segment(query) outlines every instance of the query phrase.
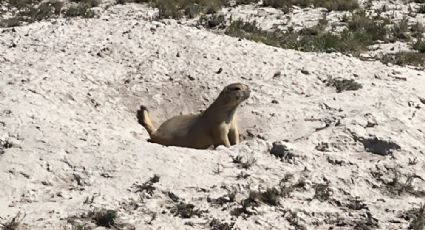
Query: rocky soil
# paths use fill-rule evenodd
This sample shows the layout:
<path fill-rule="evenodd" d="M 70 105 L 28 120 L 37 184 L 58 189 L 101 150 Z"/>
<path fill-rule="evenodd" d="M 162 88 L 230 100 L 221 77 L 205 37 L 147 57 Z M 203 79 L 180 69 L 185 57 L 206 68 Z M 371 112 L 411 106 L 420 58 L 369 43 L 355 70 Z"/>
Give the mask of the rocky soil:
<path fill-rule="evenodd" d="M 129 4 L 112 6 L 93 19 L 54 19 L 14 28 L 2 28 L 0 33 L 0 221 L 5 227 L 14 217 L 22 229 L 232 229 L 404 229 L 420 225 L 423 215 L 419 209 L 425 202 L 425 72 L 397 66 L 387 66 L 377 61 L 364 61 L 340 54 L 307 53 L 281 49 L 214 33 L 170 20 L 151 20 L 156 11 L 141 5 Z M 243 82 L 252 88 L 252 96 L 238 109 L 243 143 L 229 149 L 222 147 L 206 150 L 166 147 L 147 142 L 148 135 L 136 121 L 135 112 L 141 104 L 148 106 L 157 124 L 174 115 L 202 111 L 212 102 L 224 86 L 234 82 Z M 356 90 L 342 90 L 334 79 L 356 82 L 362 87 Z"/>

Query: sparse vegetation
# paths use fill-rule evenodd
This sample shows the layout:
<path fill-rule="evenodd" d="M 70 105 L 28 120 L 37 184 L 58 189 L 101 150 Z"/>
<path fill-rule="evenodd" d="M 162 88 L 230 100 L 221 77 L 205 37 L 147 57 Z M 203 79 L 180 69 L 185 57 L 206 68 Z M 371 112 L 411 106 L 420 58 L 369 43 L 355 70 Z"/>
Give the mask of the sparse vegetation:
<path fill-rule="evenodd" d="M 302 178 L 299 179 L 295 182 L 290 182 L 293 180 L 294 176 L 293 174 L 285 174 L 283 178 L 281 180 L 279 184 L 280 190 L 280 196 L 286 198 L 291 197 L 292 192 L 298 189 L 301 190 L 305 190 L 305 188 L 306 184 L 304 179 Z"/>
<path fill-rule="evenodd" d="M 14 27 L 19 26 L 21 25 L 21 21 L 19 17 L 13 17 L 11 18 L 0 20 L 0 27 Z"/>
<path fill-rule="evenodd" d="M 228 193 L 222 196 L 217 198 L 218 199 L 212 199 L 208 198 L 208 201 L 213 204 L 217 205 L 222 206 L 227 203 L 230 203 L 235 202 L 236 192 L 232 191 L 232 192 L 229 191 Z"/>
<path fill-rule="evenodd" d="M 259 0 L 236 0 L 235 5 L 242 5 L 255 4 L 259 2 Z"/>
<path fill-rule="evenodd" d="M 168 193 L 167 191 L 167 196 L 174 202 L 178 202 L 180 199 L 178 196 L 173 193 L 174 192 L 169 191 Z"/>
<path fill-rule="evenodd" d="M 62 15 L 66 17 L 74 17 L 79 16 L 87 18 L 95 17 L 94 11 L 90 8 L 100 5 L 100 0 L 74 0 L 75 3 L 65 9 L 64 6 L 64 2 L 59 0 L 50 0 L 46 1 L 32 0 L 7 0 L 7 9 L 11 12 L 13 16 L 5 19 L 0 19 L 0 27 L 12 27 L 19 26 L 25 23 L 31 23 L 48 19 L 53 18 L 58 18 Z"/>
<path fill-rule="evenodd" d="M 324 183 L 326 184 L 314 184 L 313 187 L 315 191 L 315 193 L 313 199 L 317 199 L 322 202 L 325 201 L 329 200 L 332 194 L 332 191 L 329 186 L 329 183 Z"/>
<path fill-rule="evenodd" d="M 421 53 L 425 53 L 425 39 L 418 39 L 416 43 L 413 45 L 413 49 L 416 50 Z"/>
<path fill-rule="evenodd" d="M 273 31 L 271 32 L 262 30 L 257 26 L 256 22 L 246 22 L 239 20 L 233 21 L 226 30 L 226 34 L 251 40 L 269 45 L 309 52 L 333 52 L 352 53 L 357 54 L 362 51 L 367 50 L 367 46 L 374 44 L 377 41 L 386 39 L 388 32 L 386 28 L 388 21 L 379 19 L 370 19 L 363 10 L 353 14 L 352 18 L 348 21 L 348 28 L 344 30 L 339 34 L 326 31 L 323 22 L 312 28 L 308 28 L 295 32 L 290 30 L 285 32 L 279 31 Z"/>
<path fill-rule="evenodd" d="M 152 6 L 158 8 L 159 12 L 159 18 L 171 18 L 178 19 L 184 17 L 193 18 L 201 14 L 211 14 L 215 13 L 224 6 L 228 2 L 225 0 L 176 0 L 178 1 L 172 0 L 134 0 L 138 3 L 147 2 Z"/>
<path fill-rule="evenodd" d="M 421 5 L 418 10 L 417 13 L 424 14 L 425 14 L 425 5 Z"/>
<path fill-rule="evenodd" d="M 202 15 L 199 20 L 200 25 L 201 25 L 207 28 L 214 29 L 224 29 L 225 27 L 225 19 L 224 15 L 220 14 L 213 14 L 209 15 Z"/>
<path fill-rule="evenodd" d="M 398 23 L 393 25 L 392 34 L 394 38 L 394 40 L 406 40 L 406 41 L 410 39 L 410 37 L 408 33 L 409 29 L 408 23 L 408 19 L 409 18 L 405 17 Z"/>
<path fill-rule="evenodd" d="M 386 64 L 391 63 L 397 65 L 404 66 L 408 65 L 421 67 L 425 67 L 425 53 L 414 52 L 410 51 L 403 51 L 392 54 L 386 54 L 384 55 L 380 58 L 381 62 L 385 63 Z"/>
<path fill-rule="evenodd" d="M 282 160 L 289 161 L 293 160 L 295 157 L 295 156 L 285 145 L 280 143 L 281 142 L 273 142 L 272 145 L 272 149 L 271 147 L 270 154 L 271 154 Z"/>
<path fill-rule="evenodd" d="M 357 56 L 362 52 L 368 50 L 368 46 L 384 41 L 389 42 L 399 40 L 410 41 L 412 37 L 421 38 L 423 33 L 425 29 L 422 24 L 417 23 L 409 27 L 407 18 L 403 18 L 399 23 L 392 25 L 390 30 L 387 26 L 391 24 L 389 20 L 378 16 L 371 17 L 367 15 L 365 11 L 360 10 L 354 12 L 351 17 L 344 17 L 348 27 L 339 33 L 330 32 L 325 30 L 326 20 L 321 20 L 318 25 L 311 28 L 305 28 L 298 31 L 289 30 L 285 31 L 273 30 L 275 31 L 265 31 L 258 27 L 255 21 L 250 22 L 239 20 L 232 21 L 230 25 L 226 28 L 225 33 L 228 35 L 283 48 L 292 49 L 308 52 L 337 52 L 353 54 Z M 402 52 L 394 54 L 388 54 L 378 59 L 385 63 L 391 63 L 399 65 L 405 65 L 424 66 L 424 55 L 413 52 Z M 425 48 L 422 39 L 420 39 L 414 44 L 414 48 L 422 53 Z M 280 1 L 272 1 L 268 3 L 265 1 L 266 4 L 278 4 L 276 6 L 282 7 Z M 350 85 L 355 82 L 347 80 L 344 84 Z M 358 86 L 353 85 L 355 89 Z"/>
<path fill-rule="evenodd" d="M 259 206 L 259 193 L 255 191 L 250 191 L 248 197 L 240 202 L 241 207 L 233 209 L 231 212 L 232 215 L 239 216 L 243 214 L 250 216 L 256 213 L 255 208 Z"/>
<path fill-rule="evenodd" d="M 229 224 L 230 223 L 223 222 L 219 220 L 214 218 L 210 223 L 209 225 L 211 230 L 232 230 L 235 223 L 233 222 Z"/>
<path fill-rule="evenodd" d="M 90 214 L 89 214 L 92 218 L 92 219 L 96 224 L 98 226 L 103 226 L 109 228 L 115 225 L 115 220 L 117 216 L 117 211 L 115 210 L 111 210 L 102 209 L 95 211 Z"/>
<path fill-rule="evenodd" d="M 290 193 L 297 188 L 297 185 L 293 185 L 288 189 L 289 187 L 284 185 L 282 181 L 287 182 L 288 178 L 284 178 L 279 185 L 278 187 L 269 187 L 262 191 L 258 190 L 259 191 L 250 190 L 247 198 L 243 199 L 240 203 L 240 207 L 233 209 L 231 212 L 232 215 L 239 216 L 243 214 L 249 216 L 256 214 L 256 209 L 262 203 L 266 204 L 270 206 L 279 206 L 279 200 L 283 197 L 289 197 Z"/>
<path fill-rule="evenodd" d="M 337 93 L 340 93 L 346 91 L 354 91 L 358 90 L 362 88 L 362 85 L 354 80 L 352 79 L 349 80 L 345 79 L 336 79 L 332 78 L 327 81 L 327 86 L 335 87 Z"/>
<path fill-rule="evenodd" d="M 243 171 L 241 171 L 236 177 L 238 180 L 242 179 L 246 179 L 251 175 Z"/>
<path fill-rule="evenodd" d="M 416 22 L 416 23 L 410 26 L 409 30 L 412 37 L 420 39 L 423 38 L 423 33 L 425 33 L 425 27 L 420 22 Z"/>
<path fill-rule="evenodd" d="M 147 181 L 142 184 L 141 185 L 136 183 L 132 185 L 132 188 L 134 192 L 145 192 L 150 195 L 152 196 L 155 189 L 154 184 L 159 182 L 160 177 L 158 175 L 154 175 Z"/>
<path fill-rule="evenodd" d="M 223 171 L 223 165 L 219 163 L 217 163 L 215 169 L 214 167 L 213 173 L 218 175 L 222 173 L 221 172 Z"/>
<path fill-rule="evenodd" d="M 408 163 L 408 165 L 415 165 L 419 162 L 418 161 L 417 157 L 413 158 L 409 158 Z"/>
<path fill-rule="evenodd" d="M 202 216 L 202 214 L 207 212 L 196 208 L 195 207 L 194 205 L 189 203 L 179 202 L 180 203 L 176 203 L 175 206 L 171 208 L 171 213 L 175 215 L 173 216 L 178 216 L 182 218 L 190 218 L 194 216 L 198 216 L 198 217 Z"/>
<path fill-rule="evenodd" d="M 235 157 L 233 157 L 233 163 L 237 164 L 240 167 L 244 169 L 248 169 L 252 167 L 256 162 L 257 160 L 253 157 L 248 158 L 245 160 L 243 160 L 243 157 L 239 155 Z"/>
<path fill-rule="evenodd" d="M 100 5 L 101 3 L 101 1 L 99 0 L 73 0 L 71 1 L 79 4 L 89 5 L 87 6 L 91 7 L 96 7 Z"/>
<path fill-rule="evenodd" d="M 0 138 L 0 155 L 3 154 L 4 154 L 6 148 L 7 149 L 12 148 L 13 146 L 13 144 L 7 140 L 1 140 Z"/>
<path fill-rule="evenodd" d="M 361 200 L 358 198 L 354 198 L 356 199 L 350 199 L 347 205 L 347 209 L 348 208 L 352 210 L 357 210 L 368 209 L 367 205 Z"/>
<path fill-rule="evenodd" d="M 6 230 L 18 230 L 21 225 L 21 223 L 25 215 L 21 215 L 21 214 L 22 213 L 18 212 L 15 217 L 14 217 L 9 221 L 8 221 L 5 223 L 0 223 L 0 225 L 1 229 Z"/>
<path fill-rule="evenodd" d="M 276 206 L 279 204 L 279 200 L 281 196 L 281 191 L 273 187 L 271 188 L 267 188 L 266 191 L 259 193 L 260 197 L 260 200 L 265 203 L 272 206 Z"/>
<path fill-rule="evenodd" d="M 425 197 L 425 190 L 419 190 L 414 187 L 413 183 L 415 179 L 419 180 L 424 181 L 424 179 L 417 175 L 407 175 L 403 176 L 400 172 L 395 169 L 391 169 L 387 172 L 392 174 L 392 180 L 387 180 L 383 178 L 383 172 L 372 172 L 372 176 L 378 181 L 382 183 L 383 186 L 382 191 L 388 193 L 392 195 L 399 196 L 406 193 L 413 195 L 417 197 Z"/>
<path fill-rule="evenodd" d="M 276 8 L 286 9 L 290 8 L 294 5 L 305 8 L 306 7 L 321 7 L 325 8 L 329 10 L 341 11 L 352 10 L 359 8 L 359 4 L 358 4 L 357 0 L 264 0 L 263 3 L 264 6 L 268 6 Z"/>
<path fill-rule="evenodd" d="M 297 229 L 302 230 L 306 230 L 307 228 L 303 225 L 299 222 L 301 222 L 297 212 L 289 210 L 285 210 L 283 215 L 288 222 Z"/>
<path fill-rule="evenodd" d="M 33 1 L 29 0 L 27 1 L 9 1 L 10 6 L 19 9 L 15 12 L 15 16 L 1 21 L 0 25 L 4 27 L 8 27 L 19 26 L 23 22 L 30 23 L 43 20 L 54 17 L 58 17 L 60 14 L 63 6 L 63 2 L 54 0 L 50 0 L 46 2 L 38 3 L 38 1 Z M 17 10 L 11 10 L 12 12 Z"/>
<path fill-rule="evenodd" d="M 82 230 L 89 229 L 88 224 L 93 222 L 97 226 L 113 229 L 126 229 L 133 230 L 135 229 L 133 225 L 126 223 L 118 222 L 117 220 L 118 214 L 117 210 L 110 209 L 106 209 L 100 208 L 102 209 L 96 209 L 93 211 L 86 212 L 81 214 L 77 216 L 72 216 L 67 218 L 67 222 L 71 224 L 73 230 Z"/>
<path fill-rule="evenodd" d="M 410 221 L 409 228 L 410 229 L 417 230 L 421 230 L 425 229 L 425 204 L 423 204 L 418 208 L 414 208 L 404 213 L 400 216 L 408 221 Z"/>
<path fill-rule="evenodd" d="M 82 4 L 73 5 L 68 8 L 65 12 L 65 16 L 68 17 L 76 17 L 80 16 L 84 18 L 92 18 L 95 16 L 94 11 L 90 9 L 90 5 L 89 5 L 85 3 L 80 3 Z"/>
<path fill-rule="evenodd" d="M 369 211 L 369 208 L 375 216 L 383 210 L 376 211 L 376 206 L 372 204 L 377 200 L 378 204 L 381 200 L 374 197 L 372 202 L 366 197 L 352 199 L 349 189 L 353 188 L 356 184 L 361 187 L 366 183 L 372 184 L 368 188 L 372 191 L 382 190 L 391 195 L 400 195 L 425 196 L 425 191 L 420 190 L 422 186 L 417 186 L 417 182 L 422 179 L 416 175 L 400 175 L 402 174 L 394 170 L 394 175 L 390 174 L 388 178 L 383 178 L 389 174 L 383 175 L 379 174 L 374 175 L 377 181 L 370 180 L 370 177 L 364 174 L 369 172 L 367 167 L 373 164 L 389 166 L 394 164 L 394 161 L 387 161 L 389 157 L 379 157 L 379 162 L 374 158 L 372 162 L 366 162 L 363 166 L 360 160 L 344 158 L 338 154 L 339 149 L 337 145 L 339 141 L 343 142 L 345 148 L 341 150 L 350 153 L 354 144 L 357 152 L 359 142 L 353 143 L 347 133 L 347 127 L 341 127 L 345 125 L 344 121 L 341 126 L 338 121 L 339 129 L 334 133 L 331 133 L 336 130 L 326 129 L 331 132 L 317 135 L 312 140 L 307 138 L 308 145 L 307 147 L 311 150 L 312 145 L 318 141 L 321 143 L 315 148 L 320 151 L 328 151 L 325 153 L 314 152 L 306 157 L 304 162 L 300 160 L 304 155 L 295 155 L 302 151 L 293 151 L 288 147 L 289 145 L 273 143 L 273 147 L 270 151 L 273 157 L 267 154 L 262 156 L 260 164 L 255 166 L 253 171 L 249 170 L 258 161 L 253 157 L 239 155 L 231 158 L 233 162 L 238 168 L 234 174 L 230 175 L 231 170 L 226 167 L 226 173 L 222 173 L 224 165 L 216 164 L 216 168 L 210 164 L 208 173 L 225 174 L 226 177 L 233 177 L 230 182 L 226 181 L 221 184 L 215 181 L 213 186 L 209 187 L 205 193 L 200 192 L 197 181 L 190 186 L 191 193 L 194 189 L 197 196 L 202 193 L 200 200 L 204 198 L 204 194 L 214 193 L 224 188 L 230 184 L 235 187 L 245 192 L 242 201 L 236 194 L 236 192 L 231 191 L 219 197 L 215 199 L 209 199 L 210 205 L 214 207 L 214 212 L 225 211 L 237 216 L 243 215 L 243 217 L 255 215 L 259 206 L 263 204 L 265 212 L 275 211 L 274 216 L 278 211 L 279 220 L 286 219 L 295 229 L 303 229 L 302 221 L 315 226 L 323 223 L 315 223 L 323 221 L 328 213 L 333 219 L 338 219 L 341 212 L 345 212 L 341 216 L 342 222 L 335 221 L 330 223 L 338 227 L 366 229 L 379 227 Z M 267 31 L 263 30 L 254 22 L 245 22 L 240 20 L 234 21 L 226 30 L 226 33 L 233 36 L 245 38 L 275 46 L 306 51 L 323 52 L 332 52 L 336 51 L 344 53 L 356 53 L 367 49 L 368 45 L 379 43 L 379 41 L 403 40 L 407 41 L 413 37 L 412 41 L 416 41 L 416 43 L 409 43 L 416 52 L 405 52 L 387 55 L 382 58 L 383 62 L 403 65 L 408 64 L 425 66 L 425 40 L 422 38 L 415 39 L 406 19 L 393 27 L 388 25 L 388 22 L 379 18 L 375 20 L 367 18 L 365 14 L 361 13 L 356 13 L 347 19 L 346 29 L 341 32 L 327 31 L 325 29 L 326 21 L 314 27 L 303 29 L 299 31 Z M 173 215 L 182 218 L 202 217 L 202 224 L 196 223 L 204 227 L 209 227 L 212 229 L 233 229 L 235 222 L 226 223 L 223 219 L 207 218 L 204 210 L 198 208 L 204 208 L 196 203 L 191 204 L 186 202 L 171 192 L 162 194 L 158 194 L 158 188 L 159 176 L 155 175 L 145 182 L 141 180 L 140 184 L 133 184 L 131 192 L 140 193 L 145 193 L 151 196 L 155 195 L 148 205 L 155 204 L 159 201 L 162 206 L 165 198 L 167 204 L 171 204 L 170 210 L 166 210 L 161 215 L 161 210 L 157 210 L 158 206 L 155 206 L 155 211 L 151 221 L 146 223 L 152 223 L 158 212 L 158 222 L 163 220 L 164 215 Z M 165 4 L 161 12 L 161 17 L 165 18 L 172 17 L 187 17 L 192 18 L 200 15 L 199 23 L 205 27 L 213 29 L 226 29 L 226 22 L 224 15 L 218 14 L 205 14 L 210 12 L 206 7 L 209 3 L 202 1 L 197 1 L 192 4 L 186 6 L 185 3 L 175 3 L 180 5 L 173 5 L 172 1 L 162 0 L 149 1 L 150 4 Z M 58 16 L 62 14 L 66 16 L 81 16 L 86 17 L 86 13 L 91 7 L 95 6 L 97 1 L 83 0 L 73 1 L 73 6 L 84 6 L 84 9 L 74 9 L 71 7 L 64 10 L 62 5 L 54 5 L 54 1 L 39 3 L 34 11 L 30 11 L 23 10 L 28 14 L 20 14 L 13 18 L 0 22 L 2 26 L 13 26 L 20 25 L 22 21 L 27 22 L 31 20 L 38 21 Z M 312 188 L 307 192 L 302 193 L 300 190 L 308 188 L 311 183 L 310 180 L 305 181 L 302 179 L 297 180 L 301 173 L 293 172 L 296 170 L 300 171 L 305 167 L 304 175 L 310 175 L 312 180 L 319 178 L 324 175 L 329 176 L 329 170 L 317 173 L 324 167 L 333 167 L 326 163 L 325 159 L 341 168 L 344 167 L 357 169 L 341 176 L 334 186 L 332 183 L 332 189 L 327 181 L 319 183 L 313 183 Z M 293 83 L 293 86 L 288 85 L 289 91 L 294 92 L 302 87 L 302 91 L 308 90 L 311 86 L 302 86 L 294 85 L 300 83 L 293 82 L 293 78 L 288 79 L 287 75 L 299 71 L 298 66 L 293 66 L 294 58 L 292 56 L 287 61 L 292 66 L 280 66 L 272 62 L 271 67 L 266 67 L 270 63 L 270 59 L 263 58 L 260 62 L 264 62 L 264 68 L 268 75 L 268 79 L 272 77 L 271 73 L 275 72 L 279 68 L 279 76 L 272 81 L 287 81 L 285 85 Z M 382 155 L 389 155 L 394 150 L 400 149 L 400 143 L 404 143 L 401 139 L 398 144 L 388 141 L 373 138 L 361 140 L 366 150 L 375 153 Z M 103 226 L 107 228 L 116 228 L 117 210 L 107 210 L 103 209 L 91 213 L 86 220 L 99 226 Z M 324 84 L 329 87 L 328 90 L 336 90 L 337 93 L 359 90 L 363 87 L 361 83 L 354 80 L 349 79 L 329 78 Z M 410 229 L 424 229 L 425 225 L 425 204 L 418 208 L 410 210 L 407 219 L 410 224 Z M 305 209 L 298 207 L 304 203 L 304 200 L 306 196 L 335 206 L 331 214 L 326 211 Z M 261 189 L 250 190 L 252 183 L 256 185 L 263 182 L 265 186 L 271 181 L 275 180 L 277 175 L 283 175 L 282 171 L 294 173 L 285 175 L 278 187 L 261 187 Z M 149 209 L 144 202 L 132 201 L 131 205 L 134 209 L 126 209 L 121 206 L 119 210 L 124 210 L 129 213 L 145 214 L 146 209 Z M 266 145 L 262 142 L 260 143 L 254 142 L 242 147 L 257 151 L 255 156 L 259 156 L 263 152 Z M 380 116 L 375 117 L 374 111 L 366 111 L 371 113 L 365 118 L 359 117 L 365 115 L 362 113 L 356 113 L 356 118 L 362 119 L 362 122 L 370 119 L 375 126 L 377 119 L 381 126 Z M 8 230 L 18 228 L 20 218 L 18 216 L 5 223 L 1 224 L 2 228 Z M 331 114 L 333 119 L 338 119 L 348 113 L 338 111 L 338 106 L 333 105 L 329 106 L 325 104 Z M 410 111 L 416 110 L 414 107 L 424 106 L 415 97 L 409 94 L 409 107 L 405 106 Z M 149 28 L 158 35 L 161 28 L 172 27 L 158 23 L 146 27 L 149 35 Z M 272 119 L 282 119 L 289 124 L 297 118 L 295 112 L 286 116 L 276 116 Z M 412 168 L 421 168 L 423 163 L 416 158 L 409 159 L 408 165 L 416 165 L 415 167 L 411 167 L 409 172 L 414 172 Z M 394 72 L 399 70 L 395 68 L 376 69 L 377 76 L 390 74 L 391 70 Z M 180 59 L 184 58 L 186 52 L 182 47 L 188 44 L 184 44 L 175 51 L 173 47 L 169 48 L 173 54 L 179 52 Z M 304 117 L 312 120 L 316 119 L 310 128 L 317 125 L 322 118 L 314 117 L 314 114 L 308 112 Z M 307 66 L 308 72 L 302 72 L 314 78 L 317 73 L 315 69 L 318 66 Z M 84 203 L 84 208 L 100 201 L 97 197 L 94 203 L 94 196 L 89 196 Z M 297 167 L 287 167 L 286 163 L 279 162 L 279 159 L 286 161 L 296 159 Z M 269 117 L 268 111 L 259 110 L 251 111 L 254 115 Z M 0 141 L 0 154 L 2 154 L 3 149 L 10 148 L 12 144 Z M 268 97 L 267 103 L 276 96 L 280 104 L 276 106 L 284 106 L 285 101 L 274 94 L 277 92 L 273 92 L 272 98 Z M 277 157 L 277 165 L 271 165 L 269 169 L 265 161 Z M 263 0 L 264 4 L 288 4 L 283 1 Z M 218 64 L 218 66 L 213 63 L 215 67 L 213 70 L 224 68 L 223 75 L 229 67 Z M 243 0 L 237 0 L 237 4 L 250 4 L 257 1 Z M 129 23 L 119 32 L 119 38 L 122 31 L 129 31 L 133 23 Z M 234 177 L 245 179 L 250 176 L 244 172 L 252 173 L 252 177 L 244 181 L 235 181 Z M 406 165 L 405 157 L 413 157 L 420 153 L 408 153 L 402 160 Z M 217 60 L 230 57 L 217 54 L 210 59 L 217 57 Z M 18 171 L 10 171 L 11 176 L 21 177 Z M 188 185 L 185 189 L 177 188 L 178 193 L 183 193 L 189 190 Z M 388 194 L 384 194 L 381 202 L 388 202 Z M 75 229 L 85 229 L 84 224 L 77 224 Z M 336 122 L 332 122 L 326 123 L 327 127 L 333 128 Z M 260 128 L 254 127 L 252 132 L 263 133 Z M 282 128 L 284 132 L 292 128 L 285 123 L 286 126 Z M 336 74 L 341 72 L 341 68 L 331 69 Z M 291 198 L 287 204 L 281 205 L 284 201 L 283 198 Z M 345 72 L 358 74 L 364 73 L 361 71 L 347 71 Z M 314 96 L 317 88 L 315 86 L 315 92 L 305 94 L 305 96 Z M 304 137 L 296 146 L 300 148 L 305 139 Z M 353 60 L 344 57 L 344 64 L 348 63 Z M 390 219 L 384 219 L 381 227 L 386 225 Z M 379 124 L 374 129 L 368 128 L 369 132 L 380 128 Z M 243 219 L 232 217 L 232 221 L 240 221 Z M 301 4 L 294 1 L 285 1 L 291 4 Z M 310 54 L 308 58 L 317 58 L 317 56 Z M 326 57 L 321 63 L 328 61 L 331 58 Z M 206 50 L 204 54 L 206 58 L 210 51 Z M 338 196 L 332 194 L 333 188 L 335 192 L 338 192 Z M 311 5 L 312 0 L 306 2 L 307 6 Z M 355 61 L 352 66 L 357 66 L 360 64 Z M 251 51 L 249 46 L 247 50 L 249 56 Z M 287 59 L 287 54 L 279 56 Z M 29 178 L 38 183 L 37 178 Z M 227 213 L 219 213 L 221 218 Z M 12 28 L 4 33 L 9 36 L 8 31 L 12 31 Z M 301 62 L 303 57 L 297 54 Z M 261 173 L 264 173 L 268 175 L 257 176 Z M 294 210 L 283 210 L 289 207 Z M 325 114 L 326 119 L 331 119 L 330 117 Z M 330 65 L 324 67 L 325 70 L 329 68 Z M 157 50 L 154 50 L 150 53 L 154 54 Z M 390 223 L 397 227 L 397 223 Z M 329 155 L 332 159 L 332 161 L 327 158 Z M 17 5 L 24 4 L 20 1 Z M 331 57 L 337 59 L 337 55 Z M 307 75 L 301 75 L 299 76 L 308 77 Z M 202 158 L 197 158 L 194 162 Z M 131 194 L 136 196 L 141 194 Z M 366 204 L 372 205 L 370 208 Z M 191 49 L 189 54 L 193 53 Z M 373 127 L 368 124 L 367 127 Z M 90 174 L 85 176 L 94 176 Z M 136 29 L 140 28 L 132 26 Z M 285 72 L 289 68 L 289 72 Z M 181 197 L 185 197 L 184 193 Z M 218 207 L 213 205 L 223 206 Z M 293 129 L 298 128 L 294 126 Z M 317 160 L 317 162 L 310 162 Z M 318 77 L 322 80 L 321 76 Z"/>

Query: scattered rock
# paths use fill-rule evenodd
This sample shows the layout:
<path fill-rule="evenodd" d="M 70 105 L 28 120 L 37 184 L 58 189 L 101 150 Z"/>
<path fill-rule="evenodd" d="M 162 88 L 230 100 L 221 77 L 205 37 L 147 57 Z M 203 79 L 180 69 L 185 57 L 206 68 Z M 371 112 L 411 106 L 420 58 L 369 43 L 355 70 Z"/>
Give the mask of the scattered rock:
<path fill-rule="evenodd" d="M 13 144 L 10 142 L 6 140 L 1 140 L 0 138 L 0 155 L 1 155 L 5 153 L 5 149 L 8 149 L 13 147 Z"/>
<path fill-rule="evenodd" d="M 399 145 L 393 142 L 385 140 L 378 139 L 377 137 L 374 137 L 370 138 L 360 138 L 358 139 L 364 146 L 366 150 L 375 154 L 386 156 L 390 154 L 395 150 L 400 150 L 401 148 Z"/>
<path fill-rule="evenodd" d="M 329 151 L 330 147 L 329 143 L 324 142 L 320 142 L 315 148 L 317 150 L 323 152 Z"/>
<path fill-rule="evenodd" d="M 223 70 L 224 69 L 220 67 L 216 72 L 216 74 L 220 74 Z"/>
<path fill-rule="evenodd" d="M 198 209 L 192 204 L 188 203 L 180 202 L 175 205 L 175 206 L 171 208 L 171 213 L 175 215 L 173 216 L 178 216 L 181 218 L 190 218 L 194 216 L 198 216 L 199 218 L 204 213 L 208 211 Z"/>
<path fill-rule="evenodd" d="M 173 193 L 174 192 L 169 191 L 168 193 L 167 191 L 167 196 L 174 202 L 178 202 L 180 199 L 178 196 Z"/>
<path fill-rule="evenodd" d="M 345 164 L 346 163 L 342 160 L 334 159 L 330 157 L 327 157 L 327 161 L 331 164 L 333 165 L 337 165 L 341 166 Z"/>
<path fill-rule="evenodd" d="M 377 124 L 378 126 L 378 123 L 376 119 L 372 114 L 368 113 L 364 115 L 367 120 L 366 128 L 371 128 L 376 126 Z"/>
<path fill-rule="evenodd" d="M 330 79 L 327 84 L 327 86 L 331 86 L 336 88 L 337 93 L 340 93 L 344 91 L 355 91 L 363 88 L 361 84 L 357 82 L 352 79 L 349 80 L 345 79 Z"/>
<path fill-rule="evenodd" d="M 309 75 L 310 73 L 308 70 L 302 69 L 301 72 L 302 73 L 306 75 Z"/>
<path fill-rule="evenodd" d="M 270 151 L 271 154 L 283 160 L 285 160 L 290 161 L 295 159 L 295 155 L 293 154 L 291 150 L 289 150 L 287 146 L 280 141 L 275 141 L 277 142 L 273 142 L 273 145 Z"/>
<path fill-rule="evenodd" d="M 188 74 L 187 78 L 192 81 L 196 80 L 195 79 L 193 76 L 189 75 Z"/>
<path fill-rule="evenodd" d="M 230 223 L 223 222 L 217 219 L 213 219 L 210 223 L 210 229 L 213 230 L 229 230 L 233 229 L 233 227 L 235 223 L 233 222 L 229 224 Z"/>

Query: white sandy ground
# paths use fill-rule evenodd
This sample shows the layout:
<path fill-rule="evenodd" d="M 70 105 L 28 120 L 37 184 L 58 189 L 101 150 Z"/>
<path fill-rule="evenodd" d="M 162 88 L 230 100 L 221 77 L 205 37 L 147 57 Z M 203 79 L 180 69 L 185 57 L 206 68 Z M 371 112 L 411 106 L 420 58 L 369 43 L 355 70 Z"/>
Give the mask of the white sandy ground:
<path fill-rule="evenodd" d="M 118 209 L 118 220 L 141 229 L 206 229 L 213 217 L 241 229 L 295 229 L 288 213 L 297 213 L 296 222 L 308 229 L 351 229 L 358 223 L 373 220 L 372 229 L 406 229 L 410 222 L 400 217 L 406 210 L 419 207 L 425 198 L 407 193 L 392 195 L 381 181 L 372 176 L 373 172 L 383 174 L 383 179 L 390 182 L 393 177 L 392 168 L 400 172 L 400 180 L 404 183 L 410 174 L 425 178 L 425 72 L 394 66 L 389 67 L 377 62 L 366 62 L 338 54 L 304 53 L 281 49 L 221 35 L 178 24 L 173 20 L 161 22 L 146 21 L 151 11 L 140 5 L 110 7 L 100 19 L 79 19 L 46 21 L 12 29 L 1 29 L 0 37 L 0 139 L 13 144 L 0 155 L 0 224 L 8 221 L 19 212 L 26 214 L 22 224 L 29 229 L 72 229 L 67 219 L 97 208 Z M 229 149 L 221 147 L 215 150 L 196 150 L 174 147 L 165 147 L 147 142 L 148 135 L 135 119 L 135 111 L 141 103 L 147 106 L 158 123 L 175 114 L 197 112 L 210 104 L 226 84 L 241 81 L 252 88 L 252 96 L 239 109 L 240 124 L 244 142 Z M 280 199 L 280 206 L 274 207 L 264 204 L 257 208 L 257 214 L 246 218 L 229 215 L 230 211 L 240 206 L 237 202 L 247 197 L 248 191 L 277 186 L 285 174 L 294 174 L 293 183 L 302 178 L 306 181 L 305 189 L 296 189 L 290 197 Z M 402 148 L 387 157 L 368 152 L 357 139 L 373 136 L 396 143 Z M 169 191 L 202 210 L 209 210 L 200 217 L 183 219 L 170 213 L 173 201 L 165 194 Z M 338 93 L 324 82 L 328 77 L 354 79 L 363 85 L 361 90 Z M 155 174 L 159 175 L 160 179 L 152 196 L 141 198 L 131 188 L 134 183 L 142 184 Z M 280 160 L 270 154 L 271 142 L 283 140 L 294 155 L 290 160 Z M 314 183 L 327 183 L 331 189 L 331 199 L 327 201 L 314 200 Z M 227 194 L 228 189 L 237 191 L 236 202 L 219 206 L 207 202 L 207 197 L 214 198 Z M 245 170 L 232 163 L 232 155 L 258 159 L 252 168 Z M 418 191 L 425 191 L 425 182 L 416 177 L 411 184 Z M 367 205 L 357 210 L 348 207 L 350 202 L 357 199 Z M 322 152 L 315 148 L 322 142 L 330 146 Z M 235 178 L 242 172 L 249 174 L 247 179 Z M 416 159 L 416 164 L 408 163 Z"/>

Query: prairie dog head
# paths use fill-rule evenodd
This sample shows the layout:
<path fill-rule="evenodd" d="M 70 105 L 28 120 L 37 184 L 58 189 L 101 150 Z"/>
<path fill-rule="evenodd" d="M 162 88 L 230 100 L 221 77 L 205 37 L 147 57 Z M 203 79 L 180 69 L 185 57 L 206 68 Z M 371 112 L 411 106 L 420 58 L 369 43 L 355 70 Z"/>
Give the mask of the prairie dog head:
<path fill-rule="evenodd" d="M 222 102 L 224 106 L 229 107 L 234 107 L 238 105 L 245 100 L 250 97 L 250 90 L 248 86 L 244 84 L 240 83 L 234 83 L 225 87 L 222 91 L 219 96 L 220 101 Z"/>

